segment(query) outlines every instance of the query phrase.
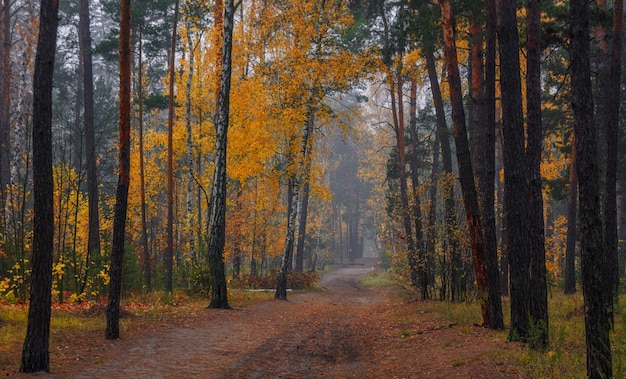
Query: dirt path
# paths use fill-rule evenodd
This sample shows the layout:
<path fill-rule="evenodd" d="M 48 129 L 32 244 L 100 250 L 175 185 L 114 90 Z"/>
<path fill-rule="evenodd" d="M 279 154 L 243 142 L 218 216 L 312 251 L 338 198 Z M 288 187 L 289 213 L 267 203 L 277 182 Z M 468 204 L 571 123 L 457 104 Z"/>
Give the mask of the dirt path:
<path fill-rule="evenodd" d="M 76 365 L 69 361 L 53 369 L 52 377 L 73 378 L 388 378 L 485 378 L 518 377 L 512 368 L 503 366 L 495 361 L 494 356 L 501 349 L 514 348 L 503 343 L 490 332 L 478 327 L 459 327 L 439 322 L 426 315 L 393 306 L 387 291 L 361 287 L 357 279 L 372 269 L 370 264 L 347 266 L 324 276 L 320 283 L 325 292 L 289 296 L 288 302 L 268 301 L 247 309 L 231 310 L 199 310 L 189 324 L 155 330 L 150 337 L 107 342 L 95 349 L 76 352 Z"/>

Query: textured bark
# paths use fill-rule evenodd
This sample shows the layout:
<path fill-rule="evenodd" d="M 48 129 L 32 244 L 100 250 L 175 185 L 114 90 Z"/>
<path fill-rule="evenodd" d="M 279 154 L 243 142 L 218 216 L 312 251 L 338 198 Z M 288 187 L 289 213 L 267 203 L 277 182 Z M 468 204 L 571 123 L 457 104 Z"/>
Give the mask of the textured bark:
<path fill-rule="evenodd" d="M 576 292 L 575 256 L 576 252 L 577 226 L 577 211 L 578 189 L 578 184 L 576 172 L 576 141 L 575 134 L 572 134 L 572 139 L 571 143 L 572 147 L 569 174 L 569 187 L 567 201 L 567 225 L 566 248 L 565 257 L 564 280 L 564 294 L 572 294 Z"/>
<path fill-rule="evenodd" d="M 175 112 L 174 98 L 175 66 L 175 59 L 177 35 L 177 28 L 179 9 L 179 1 L 176 0 L 175 3 L 170 50 L 168 74 L 169 78 L 168 124 L 167 149 L 167 161 L 168 165 L 167 174 L 167 243 L 164 260 L 166 271 L 166 278 L 165 291 L 171 293 L 173 289 L 173 260 L 174 240 L 173 236 L 174 210 L 173 194 L 174 190 L 173 159 L 173 135 Z"/>
<path fill-rule="evenodd" d="M 437 75 L 432 45 L 427 44 L 424 50 L 427 66 L 428 75 L 435 108 L 437 124 L 437 135 L 440 142 L 443 172 L 449 176 L 453 176 L 451 145 L 445 115 L 445 111 L 442 97 Z M 448 249 L 454 263 L 451 274 L 452 290 L 451 296 L 453 301 L 461 299 L 459 295 L 462 277 L 461 259 L 458 245 L 456 229 L 458 229 L 456 208 L 454 190 L 454 183 L 450 180 L 445 180 L 443 190 L 445 214 L 446 232 L 446 239 L 448 242 Z M 441 298 L 446 298 L 445 294 Z"/>
<path fill-rule="evenodd" d="M 498 38 L 500 55 L 500 78 L 502 101 L 503 154 L 505 189 L 504 212 L 506 219 L 510 268 L 511 326 L 509 341 L 528 341 L 530 329 L 530 293 L 527 195 L 527 190 L 524 142 L 524 129 L 522 113 L 522 102 L 519 55 L 519 40 L 518 36 L 515 0 L 498 0 Z"/>
<path fill-rule="evenodd" d="M 430 299 L 429 288 L 431 284 L 429 280 L 429 272 L 433 267 L 429 265 L 426 259 L 426 254 L 424 246 L 424 238 L 422 225 L 421 202 L 419 194 L 419 168 L 418 145 L 417 114 L 417 83 L 415 79 L 411 77 L 410 96 L 409 129 L 410 141 L 409 151 L 410 155 L 409 163 L 411 170 L 411 180 L 413 192 L 412 216 L 415 228 L 415 239 L 417 263 L 417 271 L 419 287 L 421 293 L 422 299 Z"/>
<path fill-rule="evenodd" d="M 87 184 L 88 192 L 88 244 L 86 258 L 87 266 L 92 260 L 100 262 L 100 234 L 99 211 L 99 197 L 97 172 L 94 115 L 94 96 L 93 73 L 89 5 L 88 0 L 80 0 L 79 37 L 80 51 L 82 58 L 84 117 L 84 124 L 86 159 Z"/>
<path fill-rule="evenodd" d="M 152 291 L 151 275 L 152 277 L 150 251 L 148 241 L 146 207 L 145 174 L 144 159 L 143 115 L 143 57 L 142 52 L 143 42 L 142 35 L 143 37 L 142 26 L 140 26 L 139 31 L 138 71 L 138 103 L 139 113 L 138 117 L 139 123 L 138 131 L 139 143 L 139 161 L 140 183 L 141 211 L 141 234 L 142 256 L 142 260 L 144 283 L 145 288 L 148 293 Z"/>
<path fill-rule="evenodd" d="M 106 313 L 106 322 L 105 337 L 110 340 L 119 338 L 120 301 L 122 281 L 122 266 L 124 250 L 126 218 L 127 212 L 128 194 L 130 179 L 130 122 L 131 100 L 131 66 L 132 62 L 130 42 L 130 17 L 131 9 L 130 0 L 120 0 L 120 44 L 119 51 L 120 73 L 120 82 L 119 99 L 120 103 L 119 122 L 119 157 L 118 180 L 114 216 L 112 249 L 109 273 L 110 278 L 109 287 L 109 295 Z"/>
<path fill-rule="evenodd" d="M 30 300 L 26 335 L 23 347 L 20 371 L 30 373 L 49 370 L 49 347 L 52 277 L 52 266 L 54 223 L 52 159 L 52 97 L 54 65 L 58 24 L 58 0 L 41 0 L 40 12 L 39 36 L 35 61 L 35 68 L 33 80 L 33 130 L 32 135 L 33 157 L 33 196 L 34 200 L 33 245 L 31 264 Z"/>
<path fill-rule="evenodd" d="M 483 26 L 478 20 L 478 16 L 474 10 L 470 23 L 471 45 L 471 84 L 473 96 L 472 106 L 473 112 L 474 154 L 476 185 L 478 193 L 481 218 L 484 232 L 485 246 L 486 285 L 488 289 L 487 300 L 489 316 L 492 329 L 504 329 L 497 252 L 496 226 L 495 222 L 494 203 L 495 157 L 495 122 L 487 124 L 487 114 L 485 68 L 483 62 Z"/>
<path fill-rule="evenodd" d="M 444 49 L 452 109 L 452 118 L 453 122 L 460 181 L 466 213 L 466 219 L 471 241 L 472 256 L 482 313 L 483 325 L 490 328 L 492 324 L 490 317 L 488 299 L 488 284 L 486 270 L 486 260 L 485 243 L 476 188 L 473 173 L 464 109 L 455 38 L 455 23 L 448 0 L 440 0 L 439 3 L 441 7 L 444 39 Z"/>
<path fill-rule="evenodd" d="M 225 12 L 224 16 L 222 60 L 220 65 L 221 69 L 218 110 L 216 121 L 216 138 L 214 179 L 211 195 L 211 206 L 208 254 L 211 277 L 211 301 L 208 308 L 229 309 L 225 271 L 224 258 L 226 201 L 227 191 L 226 185 L 227 179 L 226 171 L 227 135 L 229 123 L 231 77 L 232 67 L 232 43 L 235 6 L 233 0 L 227 0 L 225 4 Z"/>
<path fill-rule="evenodd" d="M 526 56 L 527 66 L 526 86 L 527 100 L 527 136 L 526 161 L 528 180 L 528 197 L 530 260 L 530 298 L 531 302 L 530 308 L 531 321 L 534 329 L 531 344 L 535 348 L 545 348 L 548 344 L 548 310 L 545 253 L 545 241 L 541 174 L 540 169 L 543 141 L 541 107 L 541 66 L 540 25 L 541 12 L 538 0 L 529 0 L 526 5 L 527 11 L 527 52 Z"/>
<path fill-rule="evenodd" d="M 306 149 L 306 155 L 303 159 L 305 160 L 303 176 L 303 184 L 302 193 L 299 200 L 299 206 L 298 213 L 299 217 L 298 222 L 298 236 L 296 248 L 295 271 L 303 271 L 304 255 L 304 247 L 306 235 L 307 225 L 308 206 L 310 191 L 310 184 L 309 184 L 311 164 L 311 149 Z M 314 124 L 314 114 L 311 114 L 309 122 Z"/>
<path fill-rule="evenodd" d="M 603 292 L 605 279 L 602 264 L 604 246 L 602 236 L 602 221 L 600 215 L 599 183 L 597 157 L 597 139 L 594 125 L 590 69 L 589 17 L 588 0 L 571 0 L 569 10 L 570 32 L 570 63 L 572 98 L 577 160 L 576 170 L 579 182 L 579 203 L 581 258 L 585 319 L 585 329 L 587 353 L 587 378 L 612 378 L 612 363 L 609 331 L 608 304 Z"/>
<path fill-rule="evenodd" d="M 10 168 L 11 146 L 10 123 L 10 116 L 12 72 L 11 67 L 11 0 L 4 0 L 2 7 L 2 18 L 1 29 L 2 33 L 0 61 L 0 94 L 1 98 L 0 105 L 0 194 L 2 198 L 2 211 L 0 214 L 4 215 L 4 206 L 7 196 L 6 187 L 10 182 Z M 0 222 L 4 224 L 4 216 Z"/>

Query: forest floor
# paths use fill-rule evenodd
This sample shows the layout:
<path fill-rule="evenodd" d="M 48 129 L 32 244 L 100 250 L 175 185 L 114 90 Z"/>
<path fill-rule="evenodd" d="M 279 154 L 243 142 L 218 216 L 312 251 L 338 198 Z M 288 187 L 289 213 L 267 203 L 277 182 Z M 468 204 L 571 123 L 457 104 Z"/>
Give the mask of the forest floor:
<path fill-rule="evenodd" d="M 120 340 L 110 341 L 100 337 L 66 336 L 66 346 L 51 347 L 51 373 L 37 375 L 58 378 L 361 378 L 518 378 L 523 377 L 515 367 L 502 358 L 502 351 L 523 350 L 519 345 L 504 342 L 502 334 L 473 325 L 458 325 L 437 314 L 421 310 L 419 301 L 408 302 L 400 297 L 398 289 L 393 287 L 364 287 L 358 279 L 372 270 L 373 261 L 365 261 L 324 274 L 319 283 L 324 291 L 288 295 L 289 301 L 262 301 L 242 309 L 226 310 L 200 309 L 176 320 L 125 333 Z M 14 370 L 0 369 L 2 376 L 29 377 Z"/>

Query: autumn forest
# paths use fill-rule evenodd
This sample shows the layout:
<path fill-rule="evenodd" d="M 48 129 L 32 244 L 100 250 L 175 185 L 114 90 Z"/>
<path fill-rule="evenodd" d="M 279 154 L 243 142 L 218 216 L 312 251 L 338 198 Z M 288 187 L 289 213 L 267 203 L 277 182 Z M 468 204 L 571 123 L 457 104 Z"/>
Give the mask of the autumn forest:
<path fill-rule="evenodd" d="M 51 304 L 106 303 L 106 339 L 120 339 L 120 303 L 131 294 L 182 292 L 205 299 L 209 309 L 230 309 L 231 288 L 271 289 L 276 300 L 287 300 L 289 289 L 310 285 L 331 266 L 372 258 L 417 300 L 475 304 L 482 318 L 474 321 L 486 329 L 507 330 L 507 339 L 538 351 L 551 351 L 549 299 L 582 292 L 580 305 L 584 323 L 587 378 L 611 378 L 613 373 L 611 337 L 621 311 L 619 301 L 626 268 L 626 192 L 626 171 L 621 158 L 626 141 L 621 118 L 623 1 L 386 0 L 119 0 L 2 0 L 0 21 L 0 306 L 28 305 L 28 319 L 20 372 L 48 371 Z"/>

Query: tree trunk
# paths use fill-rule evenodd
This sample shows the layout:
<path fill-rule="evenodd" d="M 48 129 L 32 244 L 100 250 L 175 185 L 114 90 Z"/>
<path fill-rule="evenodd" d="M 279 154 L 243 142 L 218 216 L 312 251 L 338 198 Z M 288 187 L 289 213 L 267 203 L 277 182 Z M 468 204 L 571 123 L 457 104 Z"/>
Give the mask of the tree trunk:
<path fill-rule="evenodd" d="M 598 175 L 596 131 L 594 125 L 590 68 L 589 17 L 588 0 L 571 0 L 569 10 L 570 32 L 570 62 L 572 101 L 577 160 L 576 170 L 579 182 L 581 260 L 585 317 L 585 329 L 587 352 L 587 378 L 612 378 L 612 363 L 607 299 L 603 296 L 604 280 L 602 263 L 604 246 L 602 236 L 602 220 L 600 216 L 599 181 Z"/>
<path fill-rule="evenodd" d="M 290 208 L 288 214 L 287 231 L 284 245 L 282 261 L 275 294 L 275 300 L 287 300 L 287 275 L 291 267 L 292 256 L 294 245 L 295 226 L 300 192 L 300 187 L 303 181 L 303 174 L 306 163 L 305 160 L 309 144 L 309 140 L 313 132 L 313 124 L 314 118 L 312 109 L 310 109 L 303 134 L 300 149 L 297 168 L 290 181 L 291 195 L 289 202 Z"/>
<path fill-rule="evenodd" d="M 10 121 L 11 113 L 10 109 L 11 101 L 11 78 L 12 74 L 11 69 L 11 0 L 4 0 L 2 8 L 2 23 L 1 25 L 2 37 L 0 49 L 0 94 L 1 98 L 0 105 L 0 197 L 1 201 L 0 206 L 0 223 L 2 234 L 5 235 L 6 221 L 6 215 L 7 187 L 10 183 L 10 168 L 11 148 Z M 2 237 L 2 248 L 6 250 L 5 245 L 6 237 Z"/>
<path fill-rule="evenodd" d="M 528 227 L 528 195 L 526 173 L 524 143 L 524 129 L 522 113 L 522 102 L 519 55 L 519 44 L 515 2 L 508 0 L 499 0 L 498 11 L 498 37 L 500 52 L 500 80 L 502 99 L 503 155 L 505 188 L 504 211 L 506 220 L 510 266 L 511 326 L 509 341 L 528 341 L 530 329 L 530 291 Z"/>
<path fill-rule="evenodd" d="M 188 175 L 186 200 L 187 204 L 187 233 L 189 241 L 189 255 L 193 266 L 197 263 L 197 257 L 195 239 L 195 234 L 193 218 L 193 203 L 194 164 L 193 145 L 192 118 L 191 91 L 194 74 L 195 55 L 194 50 L 194 46 L 189 27 L 187 27 L 189 56 L 189 69 L 186 87 L 186 120 L 187 142 L 187 155 Z"/>
<path fill-rule="evenodd" d="M 538 0 L 527 0 L 527 75 L 526 79 L 527 103 L 527 137 L 526 160 L 528 179 L 528 196 L 530 260 L 530 307 L 531 323 L 534 329 L 531 343 L 533 347 L 544 349 L 548 344 L 548 310 L 545 253 L 545 241 L 541 173 L 540 169 L 543 141 L 541 107 L 541 48 L 540 44 L 541 12 Z"/>
<path fill-rule="evenodd" d="M 98 262 L 100 261 L 100 235 L 99 212 L 99 198 L 97 168 L 97 156 L 95 138 L 94 111 L 94 93 L 91 44 L 90 23 L 89 7 L 88 0 L 80 0 L 79 40 L 83 66 L 84 120 L 85 146 L 87 158 L 86 163 L 88 195 L 88 244 L 86 261 L 88 265 L 92 259 Z M 89 267 L 84 268 L 88 271 Z"/>
<path fill-rule="evenodd" d="M 141 237 L 144 285 L 147 292 L 152 292 L 151 277 L 151 259 L 148 241 L 146 207 L 145 173 L 144 162 L 144 148 L 143 125 L 143 57 L 142 53 L 143 45 L 143 25 L 140 25 L 139 30 L 138 72 L 138 101 L 139 113 L 138 117 L 139 123 L 138 131 L 139 141 L 139 161 L 140 183 L 141 211 Z"/>
<path fill-rule="evenodd" d="M 567 228 L 565 260 L 564 277 L 564 294 L 574 294 L 576 290 L 575 257 L 576 253 L 577 227 L 577 211 L 578 189 L 578 182 L 576 172 L 576 136 L 573 132 L 571 144 L 572 146 L 571 155 L 571 159 L 569 171 L 569 186 L 567 202 Z"/>
<path fill-rule="evenodd" d="M 300 198 L 298 215 L 299 213 L 298 228 L 298 236 L 296 248 L 295 270 L 303 272 L 304 254 L 304 247 L 306 235 L 308 208 L 309 197 L 310 193 L 310 186 L 309 179 L 310 181 L 311 158 L 311 149 L 307 149 L 306 152 L 307 156 L 303 158 L 305 161 L 303 177 L 304 183 L 303 182 L 302 194 Z M 311 118 L 310 122 L 314 125 L 314 114 L 311 114 L 310 118 Z"/>
<path fill-rule="evenodd" d="M 444 49 L 452 109 L 452 118 L 453 122 L 460 181 L 466 213 L 466 220 L 470 236 L 472 251 L 472 255 L 482 313 L 483 325 L 487 327 L 493 327 L 489 309 L 489 292 L 486 268 L 486 258 L 485 243 L 478 201 L 478 197 L 475 185 L 467 132 L 458 62 L 455 38 L 455 23 L 450 6 L 450 0 L 440 0 L 439 3 L 441 7 L 444 39 Z"/>
<path fill-rule="evenodd" d="M 168 76 L 169 76 L 168 124 L 167 153 L 168 170 L 167 171 L 167 245 L 164 260 L 166 271 L 166 280 L 165 291 L 171 293 L 173 289 L 173 246 L 174 242 L 173 237 L 174 208 L 173 199 L 174 186 L 173 169 L 173 133 L 175 113 L 174 99 L 175 65 L 175 60 L 177 33 L 177 27 L 179 8 L 179 1 L 175 0 L 175 6 L 170 49 Z"/>
<path fill-rule="evenodd" d="M 208 251 L 212 285 L 211 290 L 212 297 L 208 308 L 230 309 L 227 298 L 227 287 L 224 262 L 225 226 L 227 188 L 226 187 L 227 177 L 226 172 L 227 134 L 229 123 L 231 75 L 232 69 L 232 43 L 235 6 L 233 0 L 227 0 L 225 4 L 223 35 L 223 45 L 221 67 L 221 77 L 219 95 L 218 111 L 216 121 L 216 133 L 215 164 L 213 186 L 211 196 L 211 207 L 209 241 Z"/>
<path fill-rule="evenodd" d="M 33 130 L 32 135 L 33 157 L 33 196 L 34 200 L 33 245 L 31 264 L 31 275 L 30 298 L 26 336 L 23 347 L 20 372 L 32 373 L 49 370 L 49 344 L 51 305 L 53 242 L 54 238 L 54 222 L 52 156 L 52 100 L 53 78 L 58 22 L 58 2 L 54 0 L 41 0 L 39 34 L 34 70 L 33 85 Z"/>
<path fill-rule="evenodd" d="M 113 230 L 113 238 L 109 274 L 110 278 L 109 287 L 109 295 L 106 313 L 106 324 L 105 337 L 110 340 L 119 338 L 120 301 L 122 281 L 122 266 L 124 249 L 128 194 L 130 179 L 130 121 L 131 99 L 131 67 L 132 61 L 130 43 L 130 15 L 131 11 L 130 0 L 120 0 L 120 46 L 119 50 L 120 74 L 120 82 L 119 99 L 120 103 L 119 124 L 119 168 Z"/>
<path fill-rule="evenodd" d="M 443 101 L 437 75 L 435 62 L 432 45 L 429 43 L 425 46 L 424 53 L 426 59 L 428 75 L 435 106 L 437 125 L 437 136 L 440 142 L 443 172 L 448 176 L 444 182 L 442 191 L 444 200 L 446 231 L 446 239 L 448 242 L 448 249 L 453 258 L 453 262 L 458 262 L 459 266 L 452 270 L 453 293 L 457 293 L 460 286 L 462 271 L 460 265 L 461 261 L 456 230 L 458 229 L 456 208 L 454 190 L 454 181 L 450 180 L 453 174 L 451 148 Z M 453 298 L 453 300 L 461 300 L 459 299 Z"/>
<path fill-rule="evenodd" d="M 421 292 L 422 299 L 426 299 L 430 298 L 429 291 L 430 284 L 429 279 L 429 271 L 433 267 L 428 265 L 426 258 L 422 223 L 421 204 L 421 200 L 419 194 L 419 168 L 418 145 L 417 108 L 417 83 L 415 78 L 411 78 L 410 97 L 409 127 L 410 141 L 410 159 L 409 163 L 411 170 L 411 180 L 413 193 L 412 216 L 415 228 L 415 238 L 417 262 L 417 272 L 419 280 L 419 288 Z"/>
<path fill-rule="evenodd" d="M 471 84 L 473 95 L 472 107 L 473 111 L 474 155 L 476 183 L 478 193 L 481 218 L 484 232 L 485 246 L 485 259 L 488 293 L 489 318 L 493 329 L 504 329 L 501 299 L 501 294 L 498 265 L 496 230 L 494 207 L 495 153 L 495 122 L 487 123 L 487 114 L 485 68 L 483 62 L 483 38 L 482 34 L 483 26 L 478 20 L 477 10 L 473 11 L 470 23 L 471 43 L 471 65 L 472 69 Z"/>

